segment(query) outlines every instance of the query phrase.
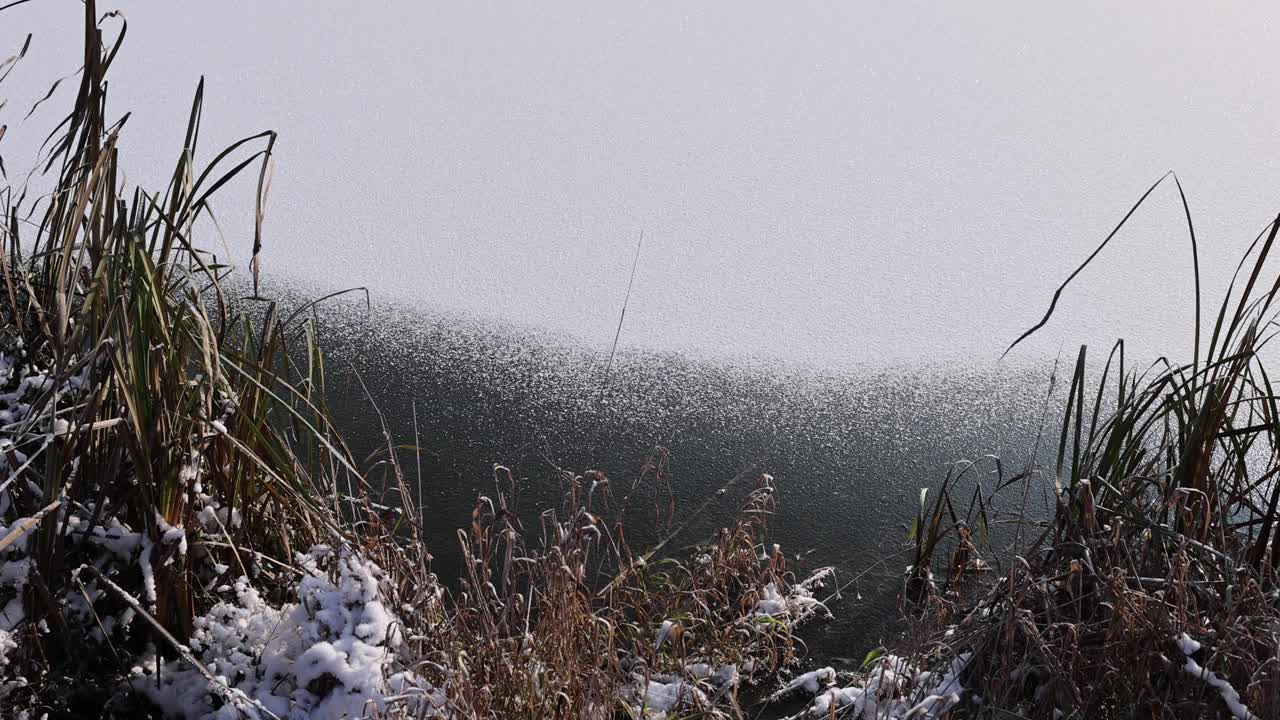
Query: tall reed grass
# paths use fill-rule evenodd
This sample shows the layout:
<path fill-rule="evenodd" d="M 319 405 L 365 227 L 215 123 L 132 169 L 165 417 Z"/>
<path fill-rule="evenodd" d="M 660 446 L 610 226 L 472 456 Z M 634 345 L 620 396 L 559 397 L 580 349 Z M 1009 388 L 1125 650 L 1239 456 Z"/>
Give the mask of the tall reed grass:
<path fill-rule="evenodd" d="M 1014 346 L 1049 322 L 1065 287 L 1104 250 L 1136 210 L 1160 184 L 1172 181 L 1182 202 L 1193 260 L 1196 315 L 1191 363 L 1176 363 L 1164 358 L 1135 369 L 1122 341 L 1112 346 L 1095 380 L 1089 381 L 1087 347 L 1080 348 L 1069 383 L 1051 467 L 1032 467 L 977 496 L 983 529 L 998 495 L 1022 493 L 1018 522 L 1031 533 L 1007 554 L 984 546 L 990 561 L 1013 560 L 999 579 L 962 588 L 961 575 L 978 553 L 972 533 L 953 510 L 954 483 L 943 486 L 932 509 L 923 504 L 918 518 L 917 563 L 908 581 L 908 596 L 932 610 L 920 616 L 917 639 L 936 647 L 973 651 L 965 685 L 982 698 L 985 711 L 1030 717 L 1187 717 L 1220 716 L 1280 717 L 1280 398 L 1272 384 L 1266 347 L 1275 334 L 1280 275 L 1268 266 L 1280 226 L 1278 216 L 1250 244 L 1210 325 L 1203 324 L 1198 249 L 1191 215 L 1178 178 L 1170 172 L 1149 189 L 1088 259 L 1058 288 L 1043 319 L 1014 342 Z M 1048 482 L 1054 501 L 1051 516 L 1038 521 L 1024 502 L 1033 482 Z M 953 548 L 945 563 L 949 592 L 939 593 L 927 580 L 943 546 Z"/>

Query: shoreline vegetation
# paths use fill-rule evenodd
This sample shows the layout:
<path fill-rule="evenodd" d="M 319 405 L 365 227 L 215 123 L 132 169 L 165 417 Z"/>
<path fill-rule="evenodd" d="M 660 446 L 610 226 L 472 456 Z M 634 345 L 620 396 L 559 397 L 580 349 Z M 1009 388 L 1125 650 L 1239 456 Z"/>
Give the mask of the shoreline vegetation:
<path fill-rule="evenodd" d="M 1216 315 L 1202 334 L 1198 277 L 1196 341 L 1191 364 L 1159 362 L 1134 370 L 1120 343 L 1110 350 L 1097 383 L 1087 381 L 1085 348 L 1073 367 L 1063 419 L 1042 434 L 1057 462 L 1009 472 L 998 458 L 959 465 L 939 488 L 924 491 L 904 549 L 912 556 L 901 590 L 902 634 L 849 673 L 823 667 L 797 674 L 802 622 L 836 622 L 823 602 L 842 586 L 828 567 L 798 577 L 766 533 L 777 495 L 769 475 L 739 475 L 721 490 L 743 498 L 738 515 L 692 549 L 681 533 L 667 458 L 657 451 L 634 486 L 616 488 L 601 471 L 562 472 L 563 502 L 533 518 L 522 510 L 520 481 L 500 465 L 468 518 L 425 518 L 415 504 L 415 452 L 384 425 L 385 451 L 361 468 L 327 410 L 324 343 L 306 307 L 288 312 L 260 295 L 257 264 L 275 133 L 261 132 L 199 160 L 202 86 L 197 89 L 170 183 L 161 193 L 124 186 L 118 144 L 128 117 L 108 112 L 106 74 L 125 34 L 123 19 L 85 2 L 84 56 L 74 105 L 41 150 L 41 173 L 53 190 L 37 196 L 7 178 L 0 197 L 0 629 L 0 716 L 23 718 L 607 718 L 1280 717 L 1280 406 L 1260 352 L 1271 338 L 1280 278 L 1266 271 L 1280 216 L 1255 241 Z M 255 312 L 238 313 L 223 292 L 232 271 L 199 249 L 195 236 L 214 227 L 210 201 L 226 183 L 256 183 L 252 275 Z M 434 575 L 422 523 L 457 522 L 462 578 L 448 587 Z M 645 548 L 628 542 L 627 521 L 643 514 L 666 539 Z M 1029 511 L 1029 494 L 1049 495 L 1047 517 Z M 22 59 L 0 62 L 0 80 Z"/>

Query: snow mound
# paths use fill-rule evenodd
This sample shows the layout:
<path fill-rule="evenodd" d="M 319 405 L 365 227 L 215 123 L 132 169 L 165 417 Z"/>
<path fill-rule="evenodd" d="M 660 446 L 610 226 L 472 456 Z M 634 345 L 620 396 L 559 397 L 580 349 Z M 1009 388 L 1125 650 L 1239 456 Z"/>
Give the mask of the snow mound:
<path fill-rule="evenodd" d="M 706 710 L 712 706 L 707 696 L 695 683 L 680 678 L 654 677 L 646 681 L 641 679 L 637 687 L 629 690 L 624 696 L 624 700 L 629 700 L 633 710 L 632 715 L 651 720 L 663 720 L 671 714 L 686 710 Z"/>
<path fill-rule="evenodd" d="M 305 574 L 296 586 L 297 603 L 277 608 L 264 601 L 244 577 L 234 582 L 234 600 L 222 601 L 196 620 L 189 651 L 214 679 L 182 659 L 159 664 L 154 655 L 134 670 L 137 687 L 168 716 L 196 720 L 267 719 L 273 716 L 293 720 L 334 720 L 365 717 L 396 701 L 432 718 L 443 705 L 444 696 L 411 672 L 401 669 L 399 623 L 380 593 L 381 570 L 348 550 L 337 552 L 319 545 L 297 559 Z"/>
<path fill-rule="evenodd" d="M 959 679 L 971 656 L 966 652 L 953 659 L 945 673 L 939 679 L 934 672 L 919 669 L 907 659 L 889 654 L 877 660 L 874 668 L 862 679 L 862 683 L 841 688 L 833 685 L 835 673 L 828 668 L 801 675 L 781 692 L 815 694 L 820 685 L 828 685 L 797 718 L 828 718 L 838 709 L 841 718 L 888 720 L 942 718 L 959 703 L 964 690 Z"/>

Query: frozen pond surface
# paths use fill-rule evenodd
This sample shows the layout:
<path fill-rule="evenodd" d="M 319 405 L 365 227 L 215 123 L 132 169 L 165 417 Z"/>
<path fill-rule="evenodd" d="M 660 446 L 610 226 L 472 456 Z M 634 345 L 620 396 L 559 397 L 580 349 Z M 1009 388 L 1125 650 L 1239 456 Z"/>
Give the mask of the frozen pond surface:
<path fill-rule="evenodd" d="M 385 443 L 355 376 L 358 371 L 399 443 L 412 443 L 415 409 L 421 446 L 421 478 L 438 572 L 449 578 L 457 572 L 456 528 L 467 524 L 477 494 L 494 496 L 493 463 L 508 465 L 521 480 L 520 510 L 527 528 L 536 529 L 540 512 L 560 506 L 560 469 L 605 471 L 616 499 L 632 494 L 628 539 L 641 548 L 651 543 L 655 508 L 666 508 L 665 486 L 649 476 L 632 489 L 657 445 L 669 452 L 669 486 L 676 499 L 675 525 L 692 523 L 669 547 L 684 548 L 706 539 L 715 528 L 732 521 L 756 474 L 773 474 L 780 506 L 770 527 L 799 573 L 832 564 L 842 584 L 864 573 L 832 606 L 841 622 L 814 625 L 806 635 L 814 652 L 861 660 L 894 615 L 894 601 L 908 557 L 901 554 L 921 486 L 938 487 L 952 462 L 991 453 L 1003 456 L 1008 475 L 1021 470 L 1035 445 L 1051 365 L 1021 363 L 833 371 L 691 359 L 678 354 L 626 353 L 618 356 L 604 388 L 606 354 L 517 329 L 475 324 L 462 317 L 398 314 L 385 308 L 366 314 L 346 304 L 325 331 L 334 408 L 340 424 L 354 430 L 349 439 L 360 455 Z M 957 511 L 962 517 L 977 479 L 989 493 L 998 478 L 990 462 L 969 477 L 957 494 Z M 402 457 L 411 487 L 418 482 L 418 458 Z M 1016 509 L 1015 494 L 991 509 L 991 517 Z M 742 478 L 721 496 L 716 492 L 737 475 Z M 713 502 L 703 515 L 695 513 L 708 498 Z"/>

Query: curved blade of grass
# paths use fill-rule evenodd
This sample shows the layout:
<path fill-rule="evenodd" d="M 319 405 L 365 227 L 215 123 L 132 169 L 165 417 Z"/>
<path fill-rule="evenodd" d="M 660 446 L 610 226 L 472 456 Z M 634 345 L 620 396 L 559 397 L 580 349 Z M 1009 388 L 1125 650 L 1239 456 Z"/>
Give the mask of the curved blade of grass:
<path fill-rule="evenodd" d="M 1050 319 L 1063 292 L 1070 283 L 1100 254 L 1148 197 L 1162 182 L 1173 173 L 1169 171 L 1149 187 L 1102 242 L 1086 259 L 1081 265 L 1077 267 L 1055 291 L 1048 308 L 1041 320 L 1011 343 L 1001 356 L 1007 355 L 1015 347 L 1028 337 L 1044 326 Z"/>

